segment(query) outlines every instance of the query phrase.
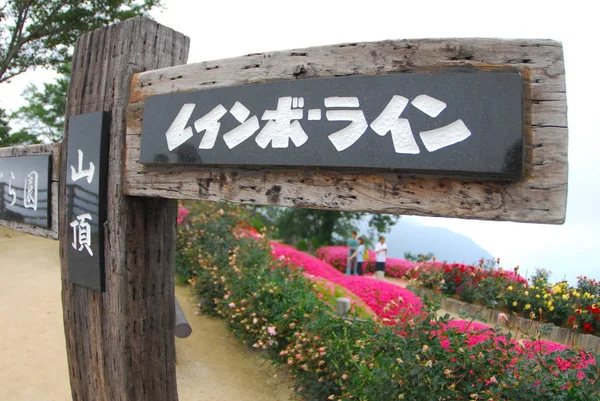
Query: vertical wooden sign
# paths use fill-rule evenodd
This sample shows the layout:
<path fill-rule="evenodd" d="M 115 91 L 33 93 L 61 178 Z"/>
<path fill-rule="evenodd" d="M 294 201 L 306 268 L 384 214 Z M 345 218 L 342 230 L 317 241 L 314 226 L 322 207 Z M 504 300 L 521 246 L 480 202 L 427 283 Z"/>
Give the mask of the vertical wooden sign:
<path fill-rule="evenodd" d="M 106 220 L 106 188 L 108 161 L 108 139 L 109 113 L 103 112 L 97 112 L 70 117 L 69 123 L 69 135 L 67 143 L 67 224 L 67 240 L 71 245 L 68 249 L 69 282 L 104 292 L 104 224 Z"/>

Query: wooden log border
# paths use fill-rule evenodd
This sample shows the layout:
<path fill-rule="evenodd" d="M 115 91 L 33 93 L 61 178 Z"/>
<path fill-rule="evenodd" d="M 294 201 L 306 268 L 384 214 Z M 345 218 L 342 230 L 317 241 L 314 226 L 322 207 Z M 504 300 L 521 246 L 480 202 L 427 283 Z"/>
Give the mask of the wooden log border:
<path fill-rule="evenodd" d="M 52 144 L 48 145 L 35 145 L 14 147 L 0 148 L 0 157 L 34 156 L 41 155 L 52 155 L 51 186 L 51 228 L 49 229 L 22 223 L 0 219 L 0 226 L 4 226 L 19 231 L 41 237 L 58 240 L 58 205 L 59 175 L 61 151 L 61 144 Z"/>
<path fill-rule="evenodd" d="M 443 39 L 433 40 L 404 40 L 369 43 L 354 43 L 269 53 L 250 54 L 242 57 L 173 67 L 135 74 L 131 83 L 131 94 L 127 111 L 125 190 L 127 195 L 236 202 L 241 203 L 369 212 L 559 224 L 565 221 L 567 188 L 567 113 L 563 55 L 561 43 L 550 40 Z M 355 75 L 482 70 L 490 70 L 508 66 L 518 69 L 524 78 L 525 100 L 525 178 L 517 183 L 469 180 L 420 178 L 409 174 L 380 173 L 368 174 L 339 173 L 315 170 L 281 170 L 142 166 L 139 161 L 144 102 L 147 97 L 162 94 L 264 82 Z"/>

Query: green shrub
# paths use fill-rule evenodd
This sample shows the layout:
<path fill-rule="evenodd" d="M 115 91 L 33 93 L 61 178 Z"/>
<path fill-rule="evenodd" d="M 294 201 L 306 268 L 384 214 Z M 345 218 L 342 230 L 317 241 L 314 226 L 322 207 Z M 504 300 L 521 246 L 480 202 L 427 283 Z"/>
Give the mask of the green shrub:
<path fill-rule="evenodd" d="M 302 239 L 298 241 L 297 240 L 296 246 L 295 246 L 297 250 L 305 252 L 306 250 L 307 252 L 309 248 L 309 244 L 306 240 Z"/>

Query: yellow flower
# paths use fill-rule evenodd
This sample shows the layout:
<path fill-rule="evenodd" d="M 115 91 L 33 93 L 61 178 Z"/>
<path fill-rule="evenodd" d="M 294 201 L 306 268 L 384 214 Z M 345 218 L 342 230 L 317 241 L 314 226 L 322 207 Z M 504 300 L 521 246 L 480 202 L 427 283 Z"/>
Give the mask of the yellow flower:
<path fill-rule="evenodd" d="M 508 286 L 507 289 L 508 291 L 512 291 L 513 289 L 513 287 L 512 286 Z"/>
<path fill-rule="evenodd" d="M 539 293 L 538 295 L 537 293 L 535 297 L 539 299 L 540 297 Z"/>
<path fill-rule="evenodd" d="M 549 309 L 549 311 L 553 311 L 555 309 L 554 306 L 550 306 Z"/>
<path fill-rule="evenodd" d="M 547 306 L 551 306 L 553 302 L 554 301 L 551 300 L 547 301 Z"/>
<path fill-rule="evenodd" d="M 524 308 L 526 310 L 531 308 L 531 305 L 530 304 L 526 304 Z"/>
<path fill-rule="evenodd" d="M 524 295 L 528 296 L 530 294 L 528 293 L 530 292 L 526 291 L 525 290 Z"/>
<path fill-rule="evenodd" d="M 563 300 L 567 300 L 569 299 L 569 295 L 567 294 L 563 294 L 562 298 Z"/>
<path fill-rule="evenodd" d="M 519 302 L 515 301 L 512 303 L 513 307 L 515 307 L 519 304 L 517 303 Z"/>
<path fill-rule="evenodd" d="M 552 288 L 555 294 L 557 294 L 561 293 L 562 289 L 560 285 L 556 284 L 558 285 L 556 285 Z"/>

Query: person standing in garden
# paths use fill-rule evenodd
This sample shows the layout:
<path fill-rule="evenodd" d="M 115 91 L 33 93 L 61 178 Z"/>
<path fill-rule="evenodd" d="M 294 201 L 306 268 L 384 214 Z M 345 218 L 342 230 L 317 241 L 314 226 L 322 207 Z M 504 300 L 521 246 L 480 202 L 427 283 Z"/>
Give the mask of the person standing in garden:
<path fill-rule="evenodd" d="M 365 247 L 364 238 L 359 236 L 358 241 L 359 245 L 356 252 L 355 253 L 357 260 L 357 264 L 356 269 L 359 276 L 363 276 L 363 265 L 366 261 L 364 255 L 365 257 Z"/>
<path fill-rule="evenodd" d="M 375 278 L 377 279 L 384 280 L 385 272 L 385 266 L 387 251 L 387 246 L 385 243 L 385 237 L 380 236 L 379 241 L 375 248 L 376 257 L 375 270 Z"/>
<path fill-rule="evenodd" d="M 347 245 L 349 248 L 348 254 L 348 258 L 346 270 L 346 275 L 351 275 L 349 274 L 355 275 L 356 273 L 357 256 L 356 253 L 358 246 L 357 236 L 357 232 L 353 231 L 349 240 L 348 238 Z"/>

